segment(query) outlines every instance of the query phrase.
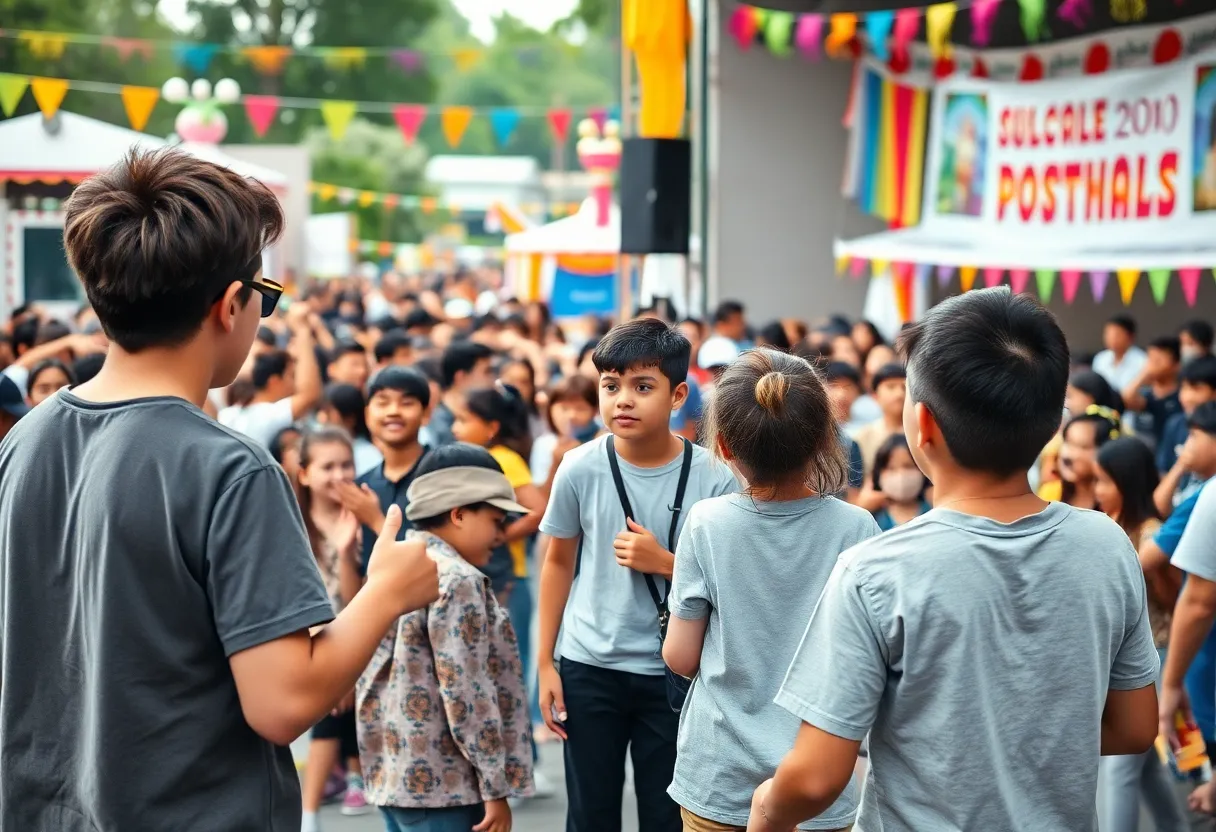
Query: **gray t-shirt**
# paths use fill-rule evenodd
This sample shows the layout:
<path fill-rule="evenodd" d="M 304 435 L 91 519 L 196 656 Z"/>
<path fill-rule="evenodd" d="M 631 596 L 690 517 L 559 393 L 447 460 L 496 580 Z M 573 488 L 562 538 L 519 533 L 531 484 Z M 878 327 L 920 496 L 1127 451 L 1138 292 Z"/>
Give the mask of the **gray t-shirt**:
<path fill-rule="evenodd" d="M 1185 572 L 1209 581 L 1216 581 L 1216 478 L 1203 485 L 1188 522 L 1171 559 L 1171 564 Z"/>
<path fill-rule="evenodd" d="M 682 712 L 674 780 L 668 791 L 676 802 L 702 817 L 730 826 L 747 825 L 752 791 L 772 774 L 793 745 L 801 720 L 772 703 L 840 552 L 880 532 L 871 514 L 832 497 L 814 497 L 786 502 L 758 502 L 740 493 L 701 501 L 691 511 L 679 541 L 670 607 L 672 615 L 689 621 L 709 617 L 698 675 Z M 852 823 L 857 806 L 857 786 L 852 781 L 842 796 L 822 816 L 800 827 L 806 829 L 840 829 Z"/>
<path fill-rule="evenodd" d="M 1053 503 L 1040 513 L 1006 524 L 939 508 L 843 553 L 829 581 L 775 702 L 806 722 L 839 737 L 861 741 L 869 733 L 870 765 L 856 832 L 1024 832 L 1079 832 L 1098 829 L 1095 813 L 1101 718 L 1109 690 L 1134 690 L 1153 684 L 1160 668 L 1149 625 L 1144 581 L 1134 548 L 1123 531 L 1105 515 Z"/>
<path fill-rule="evenodd" d="M 301 810 L 299 782 L 290 751 L 261 739 L 245 722 L 228 659 L 234 653 L 328 621 L 333 615 L 289 482 L 264 448 L 178 398 L 155 398 L 108 404 L 88 403 L 63 390 L 24 418 L 0 446 L 0 829 L 90 832 L 144 829 L 298 832 Z"/>
<path fill-rule="evenodd" d="M 616 536 L 626 529 L 625 516 L 611 476 L 604 435 L 567 453 L 556 472 L 547 509 L 539 532 L 562 539 L 583 537 L 578 569 L 565 610 L 558 652 L 563 658 L 598 667 L 646 675 L 663 675 L 664 666 L 660 653 L 657 612 L 642 574 L 616 563 L 613 545 Z M 637 522 L 654 534 L 666 549 L 683 455 L 658 468 L 640 468 L 618 457 L 623 481 Z M 681 528 L 689 510 L 697 501 L 735 491 L 739 485 L 728 467 L 713 459 L 705 449 L 695 445 L 684 501 Z M 663 578 L 655 578 L 661 594 L 664 590 Z"/>

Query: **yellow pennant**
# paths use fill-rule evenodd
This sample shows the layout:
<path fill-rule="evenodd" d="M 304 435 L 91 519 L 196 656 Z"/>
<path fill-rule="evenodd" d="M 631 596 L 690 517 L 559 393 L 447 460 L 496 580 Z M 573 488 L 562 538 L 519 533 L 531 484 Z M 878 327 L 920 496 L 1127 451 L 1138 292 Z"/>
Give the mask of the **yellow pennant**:
<path fill-rule="evenodd" d="M 962 266 L 959 270 L 961 288 L 963 292 L 969 291 L 973 288 L 976 278 L 978 270 L 976 266 Z"/>
<path fill-rule="evenodd" d="M 332 68 L 348 70 L 364 64 L 367 56 L 367 48 L 359 47 L 337 47 L 326 50 L 322 53 L 325 63 Z"/>
<path fill-rule="evenodd" d="M 858 20 L 857 15 L 852 13 L 839 13 L 830 15 L 829 22 L 829 33 L 825 40 L 825 49 L 830 58 L 841 59 L 850 57 L 848 47 L 856 35 Z"/>
<path fill-rule="evenodd" d="M 319 184 L 316 191 L 318 198 L 323 201 L 331 201 L 336 198 L 337 190 L 337 186 L 330 184 Z"/>
<path fill-rule="evenodd" d="M 44 117 L 50 119 L 57 113 L 69 88 L 69 81 L 62 79 L 35 77 L 30 80 L 30 87 L 36 102 Z"/>
<path fill-rule="evenodd" d="M 130 125 L 135 131 L 143 131 L 160 97 L 160 92 L 157 88 L 136 86 L 123 86 L 121 92 L 122 99 Z"/>
<path fill-rule="evenodd" d="M 64 52 L 66 37 L 58 34 L 39 32 L 25 32 L 19 38 L 25 42 L 32 55 L 38 58 L 47 59 L 56 59 L 61 58 Z"/>
<path fill-rule="evenodd" d="M 874 277 L 878 277 L 887 274 L 890 269 L 890 263 L 888 260 L 878 259 L 872 259 L 870 264 L 871 266 L 871 275 Z"/>
<path fill-rule="evenodd" d="M 949 57 L 951 53 L 950 35 L 952 25 L 957 9 L 956 3 L 952 2 L 933 4 L 925 10 L 926 30 L 926 37 L 934 57 L 939 58 Z"/>
<path fill-rule="evenodd" d="M 1120 290 L 1121 298 L 1125 306 L 1130 304 L 1141 275 L 1141 270 L 1134 268 L 1116 269 L 1116 275 Z"/>
<path fill-rule="evenodd" d="M 375 203 L 377 194 L 370 191 L 361 191 L 357 200 L 360 207 L 369 207 Z"/>
<path fill-rule="evenodd" d="M 480 61 L 483 51 L 482 49 L 474 47 L 466 47 L 453 50 L 451 54 L 456 67 L 461 74 L 469 72 Z"/>
<path fill-rule="evenodd" d="M 449 146 L 453 148 L 458 147 L 472 119 L 473 111 L 470 107 L 460 106 L 450 106 L 442 109 L 441 116 L 442 130 Z"/>
<path fill-rule="evenodd" d="M 322 115 L 333 141 L 341 141 L 356 112 L 356 103 L 352 101 L 332 100 L 322 101 L 320 107 Z"/>

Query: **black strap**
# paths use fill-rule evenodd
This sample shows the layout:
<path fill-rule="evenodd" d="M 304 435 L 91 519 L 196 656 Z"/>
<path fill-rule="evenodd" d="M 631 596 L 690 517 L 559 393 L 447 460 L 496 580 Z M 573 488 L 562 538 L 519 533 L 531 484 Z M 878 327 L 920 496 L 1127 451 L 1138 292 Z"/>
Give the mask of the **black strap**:
<path fill-rule="evenodd" d="M 674 554 L 676 546 L 679 520 L 690 474 L 693 452 L 693 444 L 686 438 L 682 438 L 684 449 L 681 469 L 674 501 L 670 508 L 672 516 L 668 539 L 668 551 Z M 614 437 L 610 434 L 605 442 L 613 480 L 626 519 L 636 521 L 625 487 L 614 446 Z M 666 595 L 670 593 L 671 581 L 665 581 L 665 594 L 661 596 L 653 576 L 644 573 L 647 588 L 661 617 L 666 614 Z"/>

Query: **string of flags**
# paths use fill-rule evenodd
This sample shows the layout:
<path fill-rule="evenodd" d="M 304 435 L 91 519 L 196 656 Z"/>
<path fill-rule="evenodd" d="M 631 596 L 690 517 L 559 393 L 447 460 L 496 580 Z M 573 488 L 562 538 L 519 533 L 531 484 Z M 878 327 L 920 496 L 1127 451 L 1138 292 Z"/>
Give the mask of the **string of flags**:
<path fill-rule="evenodd" d="M 845 254 L 837 257 L 836 265 L 838 275 L 846 273 L 855 280 L 863 277 L 868 267 L 871 276 L 890 275 L 895 285 L 897 304 L 910 303 L 914 281 L 927 281 L 932 273 L 940 289 L 951 288 L 956 278 L 962 292 L 970 291 L 979 283 L 988 289 L 1002 284 L 1007 280 L 1012 291 L 1018 293 L 1029 291 L 1032 284 L 1044 304 L 1051 301 L 1058 282 L 1065 304 L 1072 304 L 1077 297 L 1083 277 L 1088 274 L 1091 293 L 1095 302 L 1101 302 L 1105 296 L 1113 275 L 1123 305 L 1130 305 L 1143 276 L 1147 276 L 1153 299 L 1158 306 L 1164 304 L 1175 273 L 1185 301 L 1189 307 L 1195 307 L 1203 273 L 1208 272 L 1216 279 L 1216 269 L 1193 267 L 1172 269 L 1168 268 L 1071 269 L 1039 269 L 943 265 L 861 258 Z"/>
<path fill-rule="evenodd" d="M 385 210 L 402 209 L 418 209 L 424 214 L 432 214 L 438 211 L 444 211 L 455 217 L 462 213 L 462 207 L 455 201 L 445 201 L 433 196 L 412 194 L 397 194 L 358 189 L 327 183 L 313 181 L 308 184 L 309 192 L 322 202 L 335 202 L 343 206 L 356 205 L 360 207 L 382 206 Z M 581 205 L 577 202 L 552 202 L 520 205 L 520 209 L 529 215 L 546 214 L 553 216 L 562 216 L 577 213 Z"/>
<path fill-rule="evenodd" d="M 391 113 L 407 143 L 413 143 L 424 123 L 433 115 L 438 115 L 445 139 L 451 148 L 458 147 L 475 117 L 486 117 L 499 147 L 509 145 L 523 117 L 545 117 L 554 142 L 565 143 L 569 136 L 576 111 L 565 107 L 481 107 L 408 104 L 254 95 L 241 95 L 240 101 L 256 136 L 264 137 L 281 109 L 318 109 L 332 138 L 341 141 L 356 113 Z M 0 111 L 9 118 L 28 90 L 44 116 L 49 119 L 60 109 L 68 90 L 121 95 L 131 129 L 142 130 L 161 98 L 161 90 L 150 87 L 0 73 Z M 602 128 L 608 121 L 619 118 L 619 106 L 598 106 L 579 110 Z"/>
<path fill-rule="evenodd" d="M 222 54 L 237 56 L 249 63 L 260 75 L 271 76 L 281 75 L 289 59 L 303 58 L 320 60 L 335 70 L 348 71 L 363 67 L 369 59 L 381 59 L 407 75 L 420 72 L 428 62 L 438 58 L 449 59 L 459 73 L 468 73 L 479 65 L 487 51 L 487 47 L 463 46 L 438 52 L 398 47 L 257 45 L 244 46 L 163 39 L 121 37 L 51 31 L 15 29 L 0 29 L 0 38 L 18 42 L 34 57 L 47 60 L 57 60 L 63 57 L 68 46 L 80 46 L 110 50 L 124 63 L 136 57 L 148 61 L 161 52 L 169 52 L 177 63 L 201 75 L 206 73 L 215 57 Z M 549 47 L 536 45 L 515 48 L 515 57 L 523 66 L 538 66 Z M 563 47 L 573 54 L 580 47 L 564 43 Z"/>

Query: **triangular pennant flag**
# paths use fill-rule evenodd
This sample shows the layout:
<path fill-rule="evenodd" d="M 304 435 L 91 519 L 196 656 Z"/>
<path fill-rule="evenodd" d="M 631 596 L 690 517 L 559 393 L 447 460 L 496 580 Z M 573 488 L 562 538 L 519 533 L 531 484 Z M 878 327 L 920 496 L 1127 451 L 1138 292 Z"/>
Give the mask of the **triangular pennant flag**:
<path fill-rule="evenodd" d="M 992 288 L 1001 284 L 1004 274 L 1004 270 L 998 267 L 986 267 L 983 271 L 983 277 L 984 283 L 987 288 Z"/>
<path fill-rule="evenodd" d="M 260 138 L 266 134 L 272 124 L 280 105 L 278 97 L 270 96 L 247 95 L 242 98 L 246 114 L 254 130 L 256 136 Z"/>
<path fill-rule="evenodd" d="M 846 255 L 839 255 L 835 257 L 835 267 L 837 276 L 841 276 L 843 274 L 849 263 L 850 258 Z"/>
<path fill-rule="evenodd" d="M 332 47 L 323 50 L 321 54 L 326 64 L 332 68 L 342 70 L 349 70 L 365 64 L 368 51 L 363 47 Z"/>
<path fill-rule="evenodd" d="M 1103 299 L 1110 277 L 1110 272 L 1106 270 L 1090 271 L 1090 278 L 1091 292 L 1095 301 L 1100 303 Z"/>
<path fill-rule="evenodd" d="M 400 196 L 393 194 L 385 194 L 382 199 L 382 204 L 385 209 L 389 210 L 397 207 L 400 201 Z"/>
<path fill-rule="evenodd" d="M 1009 269 L 1010 286 L 1013 293 L 1018 294 L 1025 292 L 1029 283 L 1030 273 L 1027 268 Z"/>
<path fill-rule="evenodd" d="M 123 86 L 121 90 L 121 96 L 130 126 L 134 130 L 139 131 L 143 130 L 160 96 L 160 92 L 157 88 L 137 86 Z"/>
<path fill-rule="evenodd" d="M 891 271 L 897 311 L 902 322 L 906 323 L 911 320 L 913 267 L 911 263 L 901 262 L 892 264 Z"/>
<path fill-rule="evenodd" d="M 872 52 L 880 60 L 885 62 L 889 57 L 889 51 L 887 41 L 895 21 L 895 11 L 876 11 L 868 13 L 865 17 L 865 26 L 867 38 Z"/>
<path fill-rule="evenodd" d="M 1057 275 L 1056 271 L 1052 269 L 1043 268 L 1036 270 L 1035 274 L 1037 291 L 1041 301 L 1045 305 L 1050 303 L 1053 293 Z"/>
<path fill-rule="evenodd" d="M 1017 0 L 1020 10 L 1020 20 L 1024 35 L 1028 41 L 1037 42 L 1047 34 L 1046 25 L 1046 0 Z"/>
<path fill-rule="evenodd" d="M 949 265 L 939 265 L 936 269 L 937 284 L 941 288 L 945 288 L 951 281 L 956 271 L 956 267 Z"/>
<path fill-rule="evenodd" d="M 510 141 L 519 123 L 521 117 L 518 110 L 504 107 L 492 110 L 489 115 L 490 124 L 497 142 L 500 147 L 506 146 Z"/>
<path fill-rule="evenodd" d="M 921 263 L 915 265 L 915 277 L 918 284 L 926 285 L 932 268 L 930 264 Z"/>
<path fill-rule="evenodd" d="M 423 62 L 423 58 L 422 54 L 415 50 L 409 49 L 395 49 L 390 54 L 390 60 L 404 72 L 408 74 L 414 73 L 420 69 Z"/>
<path fill-rule="evenodd" d="M 772 53 L 780 57 L 787 57 L 791 51 L 791 36 L 795 20 L 794 15 L 788 12 L 773 11 L 768 15 L 765 25 L 765 37 L 767 46 Z"/>
<path fill-rule="evenodd" d="M 749 6 L 742 5 L 735 8 L 728 23 L 728 30 L 741 50 L 746 50 L 750 48 L 755 39 L 759 25 L 757 10 Z"/>
<path fill-rule="evenodd" d="M 67 38 L 63 35 L 40 32 L 26 32 L 20 35 L 20 40 L 26 43 L 32 55 L 39 58 L 55 60 L 62 57 Z"/>
<path fill-rule="evenodd" d="M 1075 299 L 1080 283 L 1082 275 L 1080 271 L 1076 270 L 1064 270 L 1059 273 L 1063 288 L 1063 297 L 1066 304 L 1072 304 Z"/>
<path fill-rule="evenodd" d="M 795 35 L 795 45 L 802 55 L 812 61 L 818 61 L 821 57 L 821 45 L 824 22 L 823 16 L 818 14 L 804 14 L 799 17 Z"/>
<path fill-rule="evenodd" d="M 973 288 L 977 274 L 977 267 L 973 266 L 963 266 L 959 268 L 960 280 L 960 285 L 963 292 L 969 291 Z"/>
<path fill-rule="evenodd" d="M 124 38 L 108 37 L 103 39 L 104 44 L 113 48 L 121 62 L 125 63 L 137 52 L 146 60 L 150 59 L 154 51 L 151 43 L 145 40 L 133 38 Z"/>
<path fill-rule="evenodd" d="M 1192 308 L 1196 303 L 1198 288 L 1200 280 L 1200 269 L 1196 268 L 1178 269 L 1179 279 L 1187 305 Z"/>
<path fill-rule="evenodd" d="M 873 259 L 870 263 L 872 277 L 878 277 L 889 272 L 890 268 L 890 261 L 882 259 Z"/>
<path fill-rule="evenodd" d="M 346 133 L 348 127 L 356 112 L 357 106 L 355 101 L 332 100 L 325 100 L 320 103 L 321 113 L 333 141 L 341 141 Z"/>
<path fill-rule="evenodd" d="M 45 119 L 51 119 L 59 109 L 69 87 L 69 81 L 62 79 L 35 77 L 30 79 L 30 87 L 36 102 Z"/>
<path fill-rule="evenodd" d="M 949 57 L 951 53 L 950 35 L 953 21 L 957 11 L 957 5 L 953 2 L 932 4 L 925 10 L 926 30 L 926 36 L 933 56 L 938 58 Z"/>
<path fill-rule="evenodd" d="M 563 144 L 567 139 L 572 118 L 572 114 L 571 110 L 563 108 L 555 108 L 548 111 L 548 120 L 551 131 L 555 140 L 559 144 Z"/>
<path fill-rule="evenodd" d="M 354 201 L 356 195 L 353 189 L 344 187 L 337 190 L 337 199 L 340 204 L 347 205 Z"/>
<path fill-rule="evenodd" d="M 442 129 L 449 146 L 453 148 L 458 147 L 472 119 L 473 111 L 469 106 L 450 106 L 443 108 L 441 113 Z"/>
<path fill-rule="evenodd" d="M 330 201 L 334 200 L 337 194 L 337 187 L 332 184 L 319 184 L 317 188 L 317 198 L 323 201 Z"/>
<path fill-rule="evenodd" d="M 1119 285 L 1121 298 L 1124 305 L 1130 305 L 1137 285 L 1141 275 L 1141 270 L 1134 268 L 1126 268 L 1116 270 L 1116 277 Z"/>
<path fill-rule="evenodd" d="M 849 57 L 848 48 L 855 37 L 858 21 L 857 15 L 853 13 L 837 13 L 831 15 L 829 19 L 830 30 L 825 42 L 825 50 L 830 57 L 843 59 Z"/>
<path fill-rule="evenodd" d="M 408 104 L 393 106 L 393 112 L 394 118 L 407 144 L 412 144 L 415 140 L 423 123 L 427 116 L 427 109 L 424 105 Z"/>
<path fill-rule="evenodd" d="M 193 70 L 200 75 L 206 74 L 209 67 L 219 47 L 218 44 L 196 43 L 177 43 L 172 46 L 172 51 L 177 62 Z"/>
<path fill-rule="evenodd" d="M 1150 269 L 1148 273 L 1150 285 L 1154 299 L 1157 305 L 1162 305 L 1165 301 L 1170 279 L 1170 269 Z"/>
<path fill-rule="evenodd" d="M 920 10 L 915 8 L 905 8 L 897 11 L 895 16 L 894 31 L 894 53 L 899 56 L 907 57 L 907 48 L 909 43 L 914 40 L 919 30 Z"/>
<path fill-rule="evenodd" d="M 28 78 L 24 76 L 0 73 L 0 109 L 6 117 L 10 117 L 23 96 L 29 84 Z"/>
<path fill-rule="evenodd" d="M 972 44 L 977 47 L 986 48 L 989 44 L 992 29 L 996 16 L 1000 0 L 973 0 L 971 8 L 971 34 Z"/>
<path fill-rule="evenodd" d="M 855 279 L 859 279 L 864 273 L 867 262 L 864 258 L 856 257 L 852 257 L 850 263 L 850 276 Z"/>
<path fill-rule="evenodd" d="M 292 53 L 292 47 L 279 45 L 264 45 L 242 48 L 242 53 L 260 74 L 267 75 L 277 75 L 281 73 L 286 61 Z"/>
<path fill-rule="evenodd" d="M 369 207 L 376 202 L 377 193 L 370 191 L 361 191 L 358 196 L 357 203 L 360 207 Z"/>
<path fill-rule="evenodd" d="M 470 71 L 479 61 L 483 53 L 483 49 L 476 47 L 464 47 L 453 50 L 451 53 L 452 58 L 458 72 L 462 74 Z"/>
<path fill-rule="evenodd" d="M 608 120 L 608 112 L 607 108 L 601 107 L 588 108 L 587 114 L 590 119 L 594 122 L 598 130 L 602 133 Z"/>

